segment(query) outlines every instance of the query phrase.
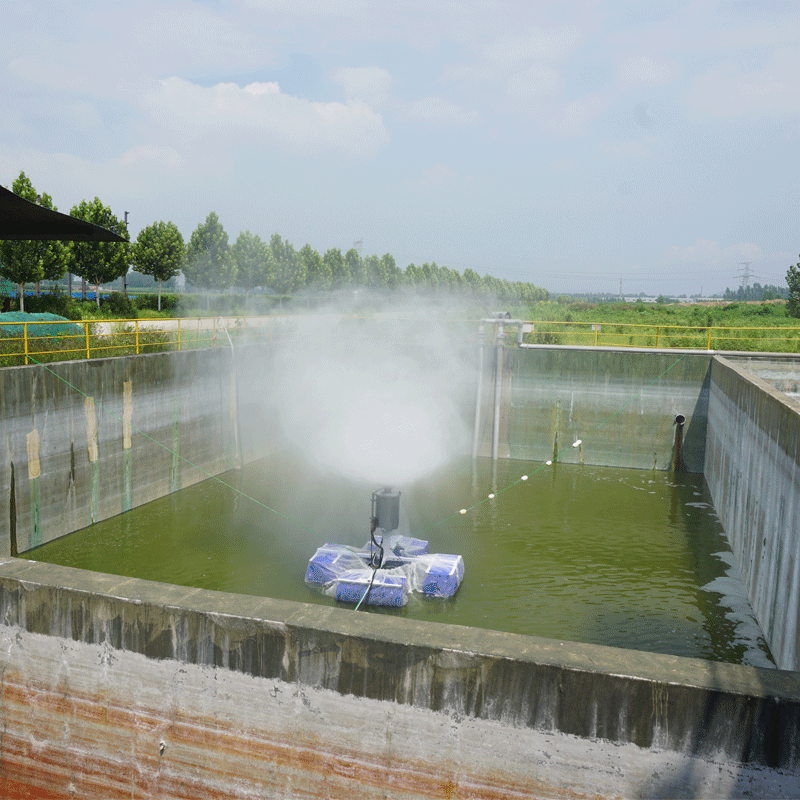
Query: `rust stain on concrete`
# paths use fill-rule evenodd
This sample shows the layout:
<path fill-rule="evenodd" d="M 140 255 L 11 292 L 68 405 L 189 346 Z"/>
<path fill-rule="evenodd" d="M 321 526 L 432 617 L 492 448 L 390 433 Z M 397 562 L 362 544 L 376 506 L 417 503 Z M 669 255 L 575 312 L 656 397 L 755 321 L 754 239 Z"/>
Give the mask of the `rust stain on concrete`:
<path fill-rule="evenodd" d="M 378 760 L 373 753 L 309 734 L 278 739 L 256 718 L 248 731 L 227 726 L 212 712 L 207 718 L 183 713 L 166 703 L 159 709 L 138 704 L 130 709 L 112 701 L 104 692 L 82 696 L 40 686 L 29 677 L 7 669 L 2 679 L 5 720 L 2 754 L 1 795 L 9 800 L 36 798 L 51 800 L 103 797 L 112 800 L 134 797 L 185 800 L 250 797 L 253 792 L 281 796 L 294 785 L 306 797 L 380 796 L 390 798 L 473 798 L 477 800 L 544 797 L 583 800 L 593 796 L 542 783 L 523 788 L 507 780 L 502 771 L 480 775 L 472 774 L 468 766 L 449 762 L 436 753 L 426 762 L 404 759 Z"/>

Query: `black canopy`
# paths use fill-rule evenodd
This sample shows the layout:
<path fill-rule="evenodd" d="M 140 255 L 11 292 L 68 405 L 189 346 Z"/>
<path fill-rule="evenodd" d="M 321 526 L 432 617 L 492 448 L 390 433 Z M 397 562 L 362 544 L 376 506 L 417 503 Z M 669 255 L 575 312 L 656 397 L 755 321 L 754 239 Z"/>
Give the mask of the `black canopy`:
<path fill-rule="evenodd" d="M 53 240 L 76 241 L 100 241 L 123 242 L 127 240 L 110 230 L 82 220 L 43 207 L 22 198 L 5 188 L 0 186 L 0 240 Z"/>

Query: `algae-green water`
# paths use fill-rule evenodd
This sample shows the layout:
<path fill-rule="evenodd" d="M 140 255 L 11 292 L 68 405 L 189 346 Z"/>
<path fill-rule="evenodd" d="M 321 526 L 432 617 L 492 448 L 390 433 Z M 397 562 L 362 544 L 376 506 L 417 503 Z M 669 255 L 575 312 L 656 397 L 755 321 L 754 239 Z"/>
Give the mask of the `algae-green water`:
<path fill-rule="evenodd" d="M 453 600 L 433 600 L 413 595 L 404 609 L 370 609 L 365 613 L 381 613 L 553 638 L 738 663 L 774 665 L 756 621 L 702 476 L 578 465 L 544 465 L 518 461 L 461 460 L 401 490 L 401 530 L 430 542 L 430 551 L 462 554 L 466 578 Z M 284 453 L 221 476 L 222 482 L 210 479 L 24 554 L 36 560 L 169 583 L 327 605 L 337 603 L 303 584 L 307 561 L 325 541 L 360 546 L 368 540 L 371 492 L 382 487 L 342 479 Z"/>

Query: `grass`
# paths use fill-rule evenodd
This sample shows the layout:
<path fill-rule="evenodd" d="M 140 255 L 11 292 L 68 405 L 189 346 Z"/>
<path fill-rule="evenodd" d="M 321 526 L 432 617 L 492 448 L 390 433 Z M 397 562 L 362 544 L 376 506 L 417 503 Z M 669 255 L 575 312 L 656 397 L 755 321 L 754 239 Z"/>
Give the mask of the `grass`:
<path fill-rule="evenodd" d="M 516 309 L 512 313 L 536 323 L 534 332 L 525 336 L 528 343 L 642 347 L 688 348 L 734 350 L 782 352 L 800 352 L 800 319 L 786 316 L 784 302 L 710 304 L 706 305 L 625 303 L 566 303 L 547 301 Z M 600 325 L 599 330 L 593 330 L 591 325 Z"/>
<path fill-rule="evenodd" d="M 26 359 L 24 339 L 19 337 L 0 339 L 0 367 L 21 365 L 38 362 L 43 363 L 86 358 L 88 345 L 89 358 L 129 355 L 137 353 L 137 345 L 135 333 L 120 329 L 110 336 L 98 335 L 95 331 L 95 326 L 90 324 L 88 338 L 85 332 L 78 335 L 63 334 L 51 337 L 28 335 L 28 352 L 33 358 Z M 159 352 L 177 349 L 177 339 L 173 340 L 170 333 L 157 331 L 139 331 L 138 353 Z"/>

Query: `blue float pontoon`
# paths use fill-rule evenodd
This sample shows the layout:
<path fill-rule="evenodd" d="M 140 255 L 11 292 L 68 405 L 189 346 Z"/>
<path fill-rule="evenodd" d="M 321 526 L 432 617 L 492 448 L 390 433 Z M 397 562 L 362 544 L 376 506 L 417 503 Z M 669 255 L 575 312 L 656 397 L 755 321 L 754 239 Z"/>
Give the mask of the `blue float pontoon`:
<path fill-rule="evenodd" d="M 454 596 L 464 576 L 464 562 L 460 555 L 428 553 L 428 541 L 398 534 L 400 492 L 387 487 L 372 493 L 373 508 L 370 540 L 360 549 L 329 543 L 319 547 L 309 562 L 305 577 L 306 583 L 345 603 L 401 607 L 405 605 L 411 592 L 418 592 L 427 597 L 447 598 Z"/>

